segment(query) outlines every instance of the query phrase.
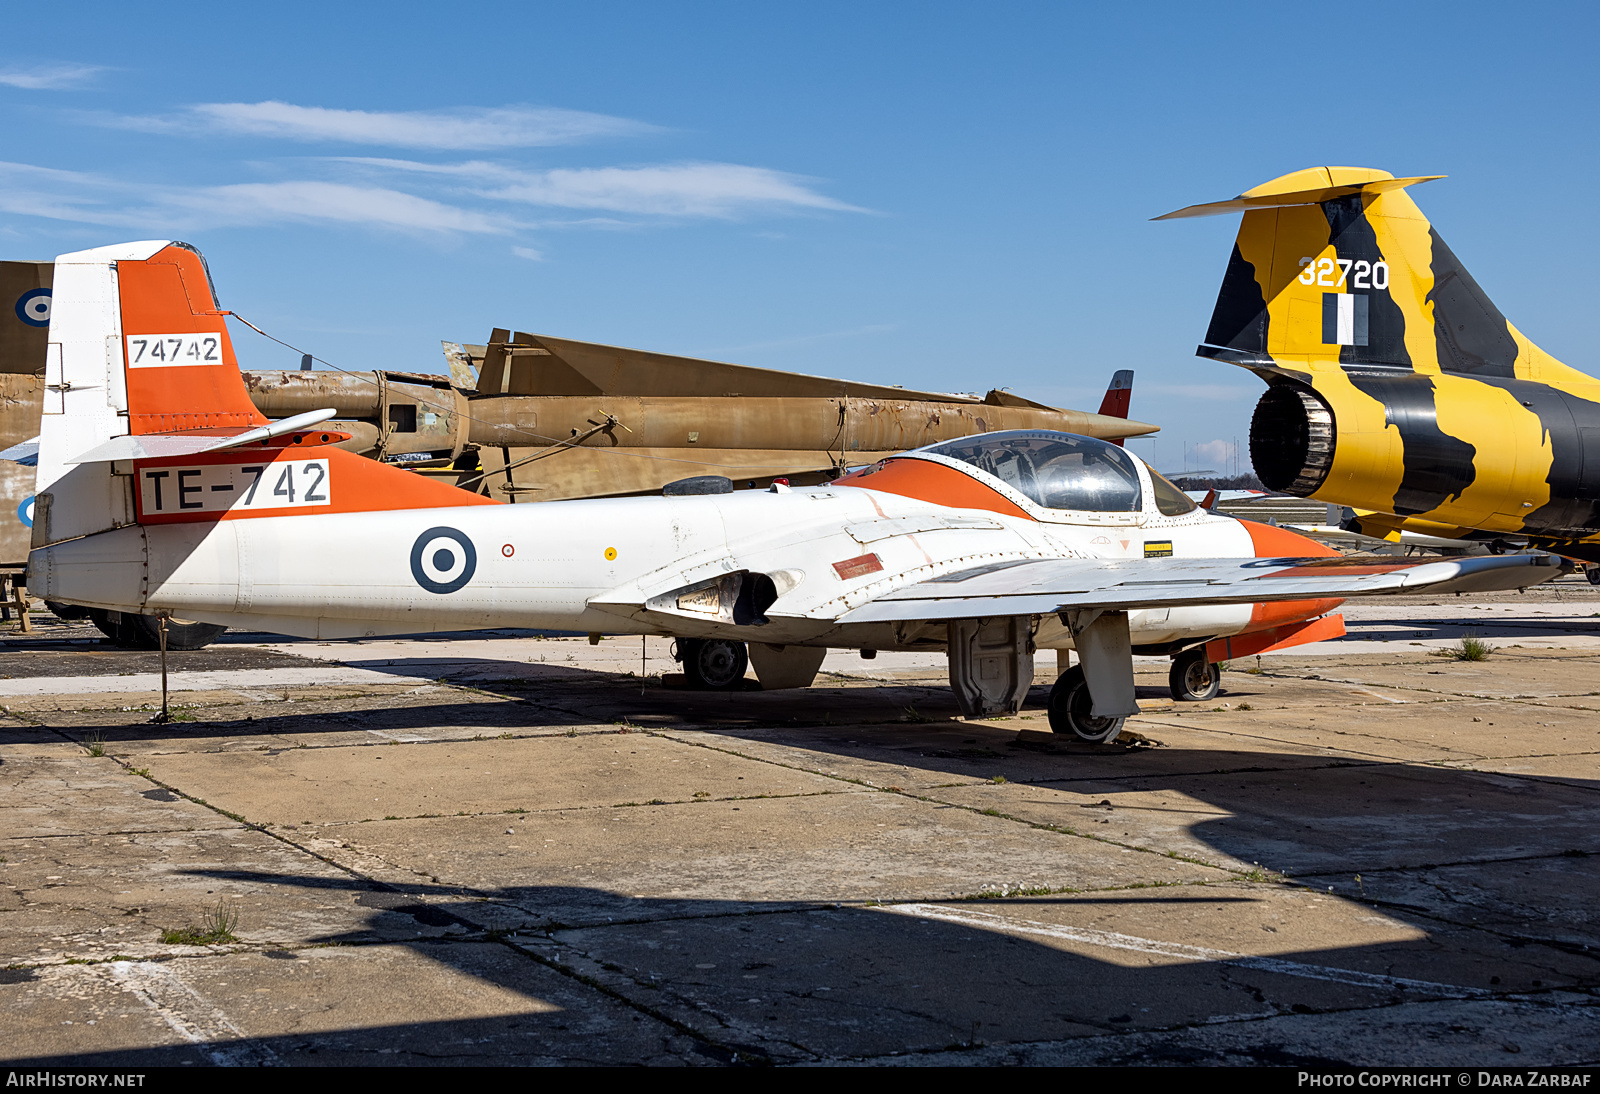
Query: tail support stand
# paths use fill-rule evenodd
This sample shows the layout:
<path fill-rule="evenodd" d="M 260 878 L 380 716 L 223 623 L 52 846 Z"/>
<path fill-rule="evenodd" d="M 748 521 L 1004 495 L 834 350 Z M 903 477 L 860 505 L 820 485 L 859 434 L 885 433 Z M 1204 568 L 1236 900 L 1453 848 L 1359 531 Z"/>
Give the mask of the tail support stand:
<path fill-rule="evenodd" d="M 16 605 L 21 633 L 31 633 L 32 629 L 28 612 L 28 599 L 25 587 L 14 577 L 12 583 L 12 589 Z"/>
<path fill-rule="evenodd" d="M 152 724 L 168 724 L 171 720 L 168 705 L 167 640 L 167 616 L 163 613 L 158 616 L 158 625 L 161 671 L 161 688 L 162 702 L 160 712 L 150 720 Z"/>

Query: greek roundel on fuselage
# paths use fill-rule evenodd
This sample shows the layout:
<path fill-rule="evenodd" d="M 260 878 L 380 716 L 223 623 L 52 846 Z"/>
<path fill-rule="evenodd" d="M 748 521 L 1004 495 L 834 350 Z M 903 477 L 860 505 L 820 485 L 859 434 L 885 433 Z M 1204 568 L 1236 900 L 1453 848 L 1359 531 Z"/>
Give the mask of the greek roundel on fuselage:
<path fill-rule="evenodd" d="M 16 302 L 15 313 L 22 322 L 32 327 L 48 327 L 50 318 L 52 293 L 50 288 L 35 288 L 23 294 Z"/>
<path fill-rule="evenodd" d="M 449 594 L 463 588 L 475 574 L 477 555 L 472 541 L 461 531 L 445 526 L 436 526 L 421 533 L 415 540 L 410 553 L 410 567 L 413 577 L 422 588 L 435 594 Z"/>

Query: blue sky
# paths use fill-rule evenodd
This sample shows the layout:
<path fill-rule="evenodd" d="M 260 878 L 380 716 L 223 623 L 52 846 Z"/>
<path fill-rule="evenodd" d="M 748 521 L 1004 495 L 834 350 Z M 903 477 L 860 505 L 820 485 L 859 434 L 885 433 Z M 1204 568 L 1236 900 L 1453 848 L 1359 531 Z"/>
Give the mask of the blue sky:
<path fill-rule="evenodd" d="M 1244 439 L 1260 382 L 1242 370 L 1194 358 L 1237 223 L 1233 216 L 1153 225 L 1148 218 L 1186 204 L 1223 198 L 1290 170 L 1331 162 L 1452 176 L 1415 192 L 1434 224 L 1515 324 L 1557 357 L 1588 370 L 1597 229 L 1593 212 L 1596 16 L 1584 5 L 1235 5 L 587 3 L 85 5 L 34 7 L 0 46 L 0 258 L 34 258 L 130 238 L 183 238 L 206 253 L 225 307 L 341 366 L 442 370 L 438 340 L 481 341 L 493 326 L 879 382 L 966 392 L 1000 385 L 1039 400 L 1093 409 L 1112 370 L 1135 368 L 1134 416 L 1163 425 L 1161 440 L 1137 447 L 1164 467 L 1220 465 L 1229 442 Z M 246 331 L 235 338 L 247 367 L 293 367 L 297 359 Z"/>

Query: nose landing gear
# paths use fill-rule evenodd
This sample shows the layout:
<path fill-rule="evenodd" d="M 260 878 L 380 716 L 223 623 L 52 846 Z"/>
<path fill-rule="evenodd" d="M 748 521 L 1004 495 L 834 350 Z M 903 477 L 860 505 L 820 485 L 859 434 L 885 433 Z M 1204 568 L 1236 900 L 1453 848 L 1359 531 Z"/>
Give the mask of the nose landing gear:
<path fill-rule="evenodd" d="M 1217 665 L 1207 660 L 1204 645 L 1184 652 L 1175 657 L 1169 673 L 1169 685 L 1173 699 L 1179 701 L 1208 701 L 1217 697 L 1220 689 L 1221 670 Z"/>

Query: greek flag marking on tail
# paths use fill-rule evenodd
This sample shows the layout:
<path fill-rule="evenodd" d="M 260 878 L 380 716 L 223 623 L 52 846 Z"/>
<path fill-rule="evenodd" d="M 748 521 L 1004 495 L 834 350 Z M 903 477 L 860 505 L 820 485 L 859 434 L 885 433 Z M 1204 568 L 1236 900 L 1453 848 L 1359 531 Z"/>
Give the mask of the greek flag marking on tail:
<path fill-rule="evenodd" d="M 1366 294 L 1323 293 L 1322 342 L 1329 345 L 1368 346 L 1369 298 Z"/>

